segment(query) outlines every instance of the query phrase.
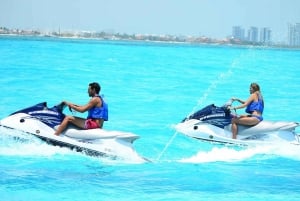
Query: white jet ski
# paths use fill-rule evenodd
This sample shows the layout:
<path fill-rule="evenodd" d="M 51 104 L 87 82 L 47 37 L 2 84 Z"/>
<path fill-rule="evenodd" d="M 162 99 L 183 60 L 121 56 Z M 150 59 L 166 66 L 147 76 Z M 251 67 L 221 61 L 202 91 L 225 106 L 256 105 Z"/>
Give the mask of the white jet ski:
<path fill-rule="evenodd" d="M 114 159 L 118 158 L 126 160 L 128 159 L 143 162 L 148 160 L 137 154 L 133 147 L 133 142 L 140 137 L 131 133 L 116 131 L 110 131 L 102 129 L 92 129 L 86 130 L 73 127 L 69 127 L 59 136 L 54 135 L 55 129 L 62 121 L 65 116 L 62 111 L 66 106 L 62 103 L 51 108 L 47 108 L 47 103 L 43 102 L 13 113 L 0 121 L 0 126 L 21 131 L 23 131 L 23 135 L 17 134 L 12 137 L 26 139 L 26 135 L 30 134 L 52 145 L 66 147 L 79 152 L 82 152 L 88 155 L 109 157 Z"/>
<path fill-rule="evenodd" d="M 207 106 L 194 113 L 182 120 L 183 121 L 175 126 L 176 131 L 190 137 L 205 141 L 225 144 L 246 145 L 270 144 L 271 143 L 285 142 L 300 145 L 300 136 L 296 133 L 295 129 L 300 125 L 298 122 L 273 121 L 269 121 L 263 120 L 258 124 L 254 126 L 244 126 L 238 125 L 238 132 L 237 139 L 232 139 L 231 124 L 231 120 L 235 115 L 230 112 L 229 107 L 232 103 L 231 99 L 224 105 L 220 107 L 216 106 L 213 104 Z"/>

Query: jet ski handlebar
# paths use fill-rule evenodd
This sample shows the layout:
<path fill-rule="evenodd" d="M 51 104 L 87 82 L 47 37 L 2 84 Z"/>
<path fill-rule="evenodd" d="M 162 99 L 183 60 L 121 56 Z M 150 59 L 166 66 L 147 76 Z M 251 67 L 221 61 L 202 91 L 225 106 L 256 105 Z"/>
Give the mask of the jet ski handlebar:
<path fill-rule="evenodd" d="M 64 112 L 63 111 L 67 106 L 66 102 L 64 101 L 60 102 L 60 103 L 56 105 L 56 107 L 60 112 Z M 73 112 L 71 108 L 69 106 L 69 111 L 72 112 Z"/>
<path fill-rule="evenodd" d="M 222 107 L 229 108 L 232 104 L 234 101 L 232 98 L 228 100 Z"/>
<path fill-rule="evenodd" d="M 61 112 L 62 111 L 68 106 L 69 110 L 69 111 L 73 113 L 75 110 L 74 110 L 69 106 L 67 104 L 65 101 L 63 101 L 56 106 L 57 107 L 61 108 Z"/>

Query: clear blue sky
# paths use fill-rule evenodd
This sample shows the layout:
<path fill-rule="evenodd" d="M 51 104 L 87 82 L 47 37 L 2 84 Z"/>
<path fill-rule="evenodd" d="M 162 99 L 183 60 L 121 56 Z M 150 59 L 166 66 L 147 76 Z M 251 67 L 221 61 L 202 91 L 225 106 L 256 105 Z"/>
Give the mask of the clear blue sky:
<path fill-rule="evenodd" d="M 215 38 L 223 38 L 231 34 L 232 30 L 232 26 L 239 25 L 247 29 L 251 26 L 271 28 L 273 40 L 282 41 L 286 40 L 288 23 L 300 23 L 300 0 L 0 0 L 0 26 L 11 28 L 30 29 L 34 29 L 46 31 L 60 30 L 79 30 L 102 31 L 112 31 L 122 33 L 162 34 L 183 35 L 203 35 Z"/>

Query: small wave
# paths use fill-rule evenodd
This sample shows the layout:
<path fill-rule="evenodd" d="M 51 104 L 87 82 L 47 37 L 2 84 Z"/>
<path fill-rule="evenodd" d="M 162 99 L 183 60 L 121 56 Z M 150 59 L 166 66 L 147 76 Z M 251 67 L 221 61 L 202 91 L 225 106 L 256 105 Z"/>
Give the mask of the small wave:
<path fill-rule="evenodd" d="M 132 164 L 143 163 L 146 161 L 142 160 L 134 151 L 130 154 L 123 158 L 109 157 L 92 157 L 80 152 L 77 152 L 68 148 L 64 147 L 50 145 L 44 141 L 43 141 L 36 137 L 25 133 L 20 131 L 13 130 L 0 127 L 0 156 L 10 156 L 33 157 L 51 157 L 55 156 L 55 158 L 59 157 L 71 157 L 75 156 L 82 157 L 87 157 L 93 160 L 99 161 L 99 162 L 107 164 L 119 164 L 128 163 Z M 122 148 L 116 152 L 122 153 Z"/>
<path fill-rule="evenodd" d="M 1 133 L 0 144 L 1 144 L 0 149 L 0 155 L 11 156 L 51 156 L 59 154 L 71 154 L 74 152 L 73 151 L 66 148 L 63 148 L 55 146 L 51 146 L 35 137 L 29 135 L 27 136 L 18 131 L 14 131 L 14 132 L 18 132 L 17 135 L 13 136 L 8 134 L 8 135 Z"/>
<path fill-rule="evenodd" d="M 191 157 L 179 160 L 179 162 L 188 163 L 197 163 L 220 162 L 234 162 L 239 161 L 248 160 L 252 158 L 264 160 L 276 157 L 280 157 L 300 161 L 300 145 L 284 144 L 280 143 L 282 144 L 266 145 L 253 147 L 249 147 L 244 149 L 238 149 L 231 147 L 224 147 L 220 148 L 216 147 L 209 151 L 200 151 L 195 155 Z"/>

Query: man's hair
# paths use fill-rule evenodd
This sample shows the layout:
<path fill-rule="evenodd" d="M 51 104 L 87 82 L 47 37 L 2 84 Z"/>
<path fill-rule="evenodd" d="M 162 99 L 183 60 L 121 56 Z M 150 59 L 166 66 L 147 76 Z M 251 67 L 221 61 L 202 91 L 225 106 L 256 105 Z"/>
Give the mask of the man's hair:
<path fill-rule="evenodd" d="M 95 89 L 95 90 L 98 95 L 101 89 L 101 86 L 96 82 L 92 82 L 94 83 L 90 83 L 89 86 L 92 88 L 90 89 Z"/>

